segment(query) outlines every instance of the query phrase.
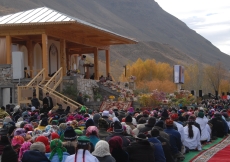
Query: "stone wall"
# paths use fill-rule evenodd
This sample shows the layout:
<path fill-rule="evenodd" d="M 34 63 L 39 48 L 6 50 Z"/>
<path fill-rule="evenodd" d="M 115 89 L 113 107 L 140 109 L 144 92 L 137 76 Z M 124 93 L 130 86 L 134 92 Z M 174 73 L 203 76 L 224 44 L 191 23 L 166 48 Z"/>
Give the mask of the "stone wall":
<path fill-rule="evenodd" d="M 82 94 L 86 94 L 90 96 L 90 101 L 93 101 L 94 99 L 93 87 L 98 87 L 97 82 L 95 80 L 85 79 L 77 78 L 77 87 L 78 91 L 84 93 Z"/>
<path fill-rule="evenodd" d="M 7 85 L 11 83 L 12 77 L 12 70 L 11 65 L 0 65 L 0 85 Z"/>

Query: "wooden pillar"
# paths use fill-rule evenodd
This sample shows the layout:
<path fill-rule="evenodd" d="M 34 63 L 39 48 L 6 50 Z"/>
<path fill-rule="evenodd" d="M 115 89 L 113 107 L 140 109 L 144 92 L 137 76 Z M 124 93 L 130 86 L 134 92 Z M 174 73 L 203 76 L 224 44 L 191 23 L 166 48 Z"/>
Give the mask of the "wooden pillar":
<path fill-rule="evenodd" d="M 47 48 L 48 44 L 48 39 L 46 34 L 42 34 L 42 66 L 45 70 L 45 77 L 48 77 L 48 72 L 49 68 L 48 70 L 49 66 L 47 65 L 49 65 L 48 62 L 49 58 L 48 57 L 48 52 Z"/>
<path fill-rule="evenodd" d="M 96 47 L 94 50 L 94 74 L 95 78 L 94 76 L 95 80 L 97 80 L 99 79 L 99 70 L 98 57 L 98 50 Z"/>
<path fill-rule="evenodd" d="M 69 56 L 68 49 L 66 49 L 66 56 L 67 66 L 67 70 L 70 70 L 70 61 Z"/>
<path fill-rule="evenodd" d="M 30 71 L 29 75 L 30 75 L 31 78 L 33 78 L 35 73 L 33 73 L 33 48 L 32 41 L 30 40 L 28 40 L 26 44 L 28 51 L 28 64 Z"/>
<path fill-rule="evenodd" d="M 110 74 L 110 51 L 108 50 L 106 50 L 106 76 L 107 76 L 109 72 Z"/>
<path fill-rule="evenodd" d="M 7 35 L 6 38 L 6 63 L 8 64 L 12 64 L 12 50 L 11 43 L 12 45 L 12 40 L 10 35 Z"/>
<path fill-rule="evenodd" d="M 62 39 L 60 42 L 60 54 L 61 62 L 61 66 L 63 69 L 62 68 L 63 74 L 63 76 L 66 76 L 67 72 L 66 74 L 67 65 L 66 67 L 67 63 L 66 56 L 66 41 Z"/>

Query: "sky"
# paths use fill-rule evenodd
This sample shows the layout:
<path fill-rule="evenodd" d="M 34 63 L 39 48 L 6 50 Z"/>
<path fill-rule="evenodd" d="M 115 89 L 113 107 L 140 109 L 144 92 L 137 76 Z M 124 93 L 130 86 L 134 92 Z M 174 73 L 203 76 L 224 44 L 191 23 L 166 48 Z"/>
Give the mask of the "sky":
<path fill-rule="evenodd" d="M 187 26 L 194 30 L 199 34 L 210 41 L 218 48 L 223 52 L 230 55 L 230 0 L 155 0 L 165 11 L 173 15 L 187 24 Z"/>

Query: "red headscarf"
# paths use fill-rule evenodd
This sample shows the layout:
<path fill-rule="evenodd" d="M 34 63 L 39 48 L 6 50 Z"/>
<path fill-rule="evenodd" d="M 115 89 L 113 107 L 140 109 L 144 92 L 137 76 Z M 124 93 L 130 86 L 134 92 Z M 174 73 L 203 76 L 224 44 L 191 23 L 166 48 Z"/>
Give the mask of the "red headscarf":
<path fill-rule="evenodd" d="M 110 152 L 112 152 L 113 149 L 117 148 L 121 149 L 122 147 L 123 142 L 121 137 L 119 136 L 115 136 L 111 138 L 108 143 L 109 143 L 110 148 Z"/>
<path fill-rule="evenodd" d="M 48 138 L 44 136 L 41 136 L 37 137 L 35 142 L 41 142 L 45 145 L 46 149 L 46 153 L 48 153 L 52 150 L 50 150 L 50 146 L 48 140 Z"/>
<path fill-rule="evenodd" d="M 51 139 L 54 140 L 55 139 L 59 139 L 61 137 L 56 133 L 51 133 Z"/>

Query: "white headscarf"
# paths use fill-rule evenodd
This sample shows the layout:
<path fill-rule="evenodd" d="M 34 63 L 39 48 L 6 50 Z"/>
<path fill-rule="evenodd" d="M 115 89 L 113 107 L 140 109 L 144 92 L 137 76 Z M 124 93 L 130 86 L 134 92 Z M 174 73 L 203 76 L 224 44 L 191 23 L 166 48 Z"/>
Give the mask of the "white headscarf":
<path fill-rule="evenodd" d="M 108 142 L 104 141 L 105 140 L 101 140 L 98 142 L 97 143 L 95 147 L 95 149 L 92 153 L 92 155 L 100 157 L 105 157 L 103 156 L 112 155 L 110 153 L 109 146 Z"/>

